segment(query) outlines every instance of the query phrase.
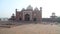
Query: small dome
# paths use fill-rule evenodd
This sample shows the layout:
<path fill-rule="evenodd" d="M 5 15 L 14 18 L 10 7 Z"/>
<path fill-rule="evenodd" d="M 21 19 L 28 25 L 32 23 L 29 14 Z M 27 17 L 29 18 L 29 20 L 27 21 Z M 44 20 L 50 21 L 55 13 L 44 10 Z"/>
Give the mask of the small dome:
<path fill-rule="evenodd" d="M 42 7 L 39 8 L 42 9 Z"/>
<path fill-rule="evenodd" d="M 33 10 L 35 11 L 39 11 L 39 9 L 37 7 Z"/>
<path fill-rule="evenodd" d="M 30 4 L 27 8 L 27 10 L 33 10 L 33 8 Z"/>
<path fill-rule="evenodd" d="M 55 13 L 53 11 L 52 16 L 55 16 Z"/>
<path fill-rule="evenodd" d="M 14 16 L 14 13 L 11 15 Z"/>
<path fill-rule="evenodd" d="M 23 8 L 22 11 L 25 11 L 25 8 Z"/>
<path fill-rule="evenodd" d="M 56 14 L 54 12 L 51 14 Z"/>

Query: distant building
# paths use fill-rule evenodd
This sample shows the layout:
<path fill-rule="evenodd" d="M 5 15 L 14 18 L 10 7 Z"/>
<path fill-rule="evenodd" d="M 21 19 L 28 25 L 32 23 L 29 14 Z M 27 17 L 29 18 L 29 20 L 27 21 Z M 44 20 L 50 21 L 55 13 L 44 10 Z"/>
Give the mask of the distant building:
<path fill-rule="evenodd" d="M 52 16 L 49 16 L 53 19 L 57 18 L 57 17 L 53 11 Z"/>
<path fill-rule="evenodd" d="M 13 19 L 17 21 L 42 21 L 42 7 L 40 7 L 40 11 L 37 7 L 33 10 L 33 8 L 30 4 L 27 8 L 28 9 L 24 9 L 24 8 L 20 11 L 19 12 L 16 8 L 15 10 L 16 12 L 16 16 L 14 16 L 14 13 L 11 18 L 12 19 Z"/>
<path fill-rule="evenodd" d="M 8 21 L 8 18 L 1 18 L 0 21 Z"/>
<path fill-rule="evenodd" d="M 57 17 L 54 12 L 53 12 L 51 16 L 49 17 L 51 18 L 42 18 L 42 21 L 45 22 L 57 22 Z"/>

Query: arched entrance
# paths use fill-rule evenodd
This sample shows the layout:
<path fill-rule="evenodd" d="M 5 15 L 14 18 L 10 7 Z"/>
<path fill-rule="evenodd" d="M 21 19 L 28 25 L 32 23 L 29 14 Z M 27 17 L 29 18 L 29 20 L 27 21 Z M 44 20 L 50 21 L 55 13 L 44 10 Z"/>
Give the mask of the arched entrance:
<path fill-rule="evenodd" d="M 30 16 L 31 15 L 27 14 L 25 16 L 25 21 L 29 21 L 30 20 Z"/>
<path fill-rule="evenodd" d="M 20 22 L 22 19 L 23 18 L 19 18 Z"/>
<path fill-rule="evenodd" d="M 34 18 L 33 20 L 36 21 L 38 19 Z"/>

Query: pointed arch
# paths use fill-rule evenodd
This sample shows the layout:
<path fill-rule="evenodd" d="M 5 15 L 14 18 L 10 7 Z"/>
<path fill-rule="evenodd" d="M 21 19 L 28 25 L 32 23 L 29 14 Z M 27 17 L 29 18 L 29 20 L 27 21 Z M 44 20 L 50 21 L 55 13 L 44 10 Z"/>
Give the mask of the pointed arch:
<path fill-rule="evenodd" d="M 25 14 L 25 21 L 29 21 L 30 19 L 30 15 L 29 14 Z"/>

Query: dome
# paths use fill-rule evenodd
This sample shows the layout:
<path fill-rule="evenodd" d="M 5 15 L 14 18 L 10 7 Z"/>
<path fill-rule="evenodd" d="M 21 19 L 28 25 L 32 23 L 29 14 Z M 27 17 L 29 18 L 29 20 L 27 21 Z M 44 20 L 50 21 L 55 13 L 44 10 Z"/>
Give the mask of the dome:
<path fill-rule="evenodd" d="M 14 13 L 11 15 L 14 16 Z"/>
<path fill-rule="evenodd" d="M 25 8 L 23 8 L 22 11 L 25 11 Z"/>
<path fill-rule="evenodd" d="M 54 12 L 51 14 L 56 14 Z"/>
<path fill-rule="evenodd" d="M 27 8 L 27 10 L 33 10 L 33 8 L 30 4 Z"/>
<path fill-rule="evenodd" d="M 55 16 L 55 13 L 53 11 L 52 16 Z"/>
<path fill-rule="evenodd" d="M 35 11 L 39 11 L 39 9 L 37 7 L 33 10 Z"/>

